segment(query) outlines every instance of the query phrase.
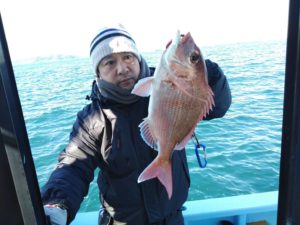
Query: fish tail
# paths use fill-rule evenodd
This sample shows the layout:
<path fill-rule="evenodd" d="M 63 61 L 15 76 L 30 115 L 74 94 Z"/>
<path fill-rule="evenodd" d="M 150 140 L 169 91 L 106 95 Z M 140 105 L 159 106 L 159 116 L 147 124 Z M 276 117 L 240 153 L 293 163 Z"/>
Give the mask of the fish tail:
<path fill-rule="evenodd" d="M 140 175 L 138 178 L 138 183 L 157 177 L 162 184 L 166 189 L 169 199 L 171 198 L 173 189 L 172 180 L 172 170 L 171 161 L 169 160 L 159 160 L 157 157 Z"/>

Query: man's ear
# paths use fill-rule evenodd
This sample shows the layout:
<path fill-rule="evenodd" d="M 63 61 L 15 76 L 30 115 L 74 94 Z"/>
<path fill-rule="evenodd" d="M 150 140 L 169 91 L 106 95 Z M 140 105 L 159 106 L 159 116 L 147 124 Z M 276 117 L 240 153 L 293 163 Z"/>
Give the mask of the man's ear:
<path fill-rule="evenodd" d="M 98 69 L 97 69 L 96 73 L 96 77 L 99 78 L 100 78 L 100 73 Z"/>

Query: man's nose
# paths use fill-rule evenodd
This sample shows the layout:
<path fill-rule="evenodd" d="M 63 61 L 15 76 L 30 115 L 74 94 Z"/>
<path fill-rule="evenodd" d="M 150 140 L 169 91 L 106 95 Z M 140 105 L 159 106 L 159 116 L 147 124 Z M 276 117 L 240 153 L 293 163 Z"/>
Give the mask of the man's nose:
<path fill-rule="evenodd" d="M 127 73 L 128 71 L 128 67 L 127 63 L 123 62 L 125 61 L 119 60 L 117 64 L 117 73 L 121 75 Z"/>

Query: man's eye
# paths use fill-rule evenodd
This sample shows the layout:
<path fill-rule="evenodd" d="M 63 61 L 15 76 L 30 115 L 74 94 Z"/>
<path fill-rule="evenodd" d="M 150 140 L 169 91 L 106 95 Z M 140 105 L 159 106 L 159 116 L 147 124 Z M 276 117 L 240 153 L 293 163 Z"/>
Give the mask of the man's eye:
<path fill-rule="evenodd" d="M 107 66 L 113 65 L 114 63 L 114 61 L 112 60 L 109 60 L 105 61 L 104 65 Z"/>
<path fill-rule="evenodd" d="M 126 54 L 124 57 L 124 59 L 127 61 L 125 62 L 129 62 L 133 61 L 134 57 L 132 54 Z"/>

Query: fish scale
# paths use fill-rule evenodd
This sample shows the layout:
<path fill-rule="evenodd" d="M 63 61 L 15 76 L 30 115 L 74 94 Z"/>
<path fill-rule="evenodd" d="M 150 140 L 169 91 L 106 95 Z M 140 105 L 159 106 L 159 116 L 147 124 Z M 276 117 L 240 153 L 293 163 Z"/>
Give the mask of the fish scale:
<path fill-rule="evenodd" d="M 190 115 L 188 114 L 194 114 L 189 112 L 192 106 L 191 103 L 188 103 L 188 99 L 184 98 L 184 93 L 180 92 L 178 92 L 175 96 L 173 100 L 173 105 L 171 105 L 171 101 L 166 102 L 170 104 L 170 105 L 166 104 L 166 108 L 171 109 L 166 113 L 170 113 L 167 118 L 170 120 L 169 124 L 172 124 L 172 129 L 170 128 L 168 132 L 170 134 L 168 139 L 172 139 L 176 140 L 174 144 L 176 144 L 180 142 L 180 137 L 185 136 L 187 135 L 190 130 L 191 129 L 184 130 L 179 128 L 182 124 L 181 119 L 183 114 L 187 115 L 183 118 L 187 121 L 184 123 L 188 126 L 187 122 L 188 123 Z M 188 108 L 189 110 L 186 109 Z"/>

